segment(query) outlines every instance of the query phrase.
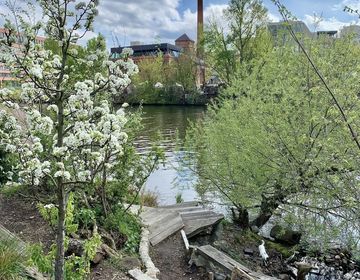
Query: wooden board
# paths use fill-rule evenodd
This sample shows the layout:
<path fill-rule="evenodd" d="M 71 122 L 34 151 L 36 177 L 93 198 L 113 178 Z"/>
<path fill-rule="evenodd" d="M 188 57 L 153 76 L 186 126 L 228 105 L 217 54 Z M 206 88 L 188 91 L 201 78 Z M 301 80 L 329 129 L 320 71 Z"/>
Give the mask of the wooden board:
<path fill-rule="evenodd" d="M 185 225 L 184 230 L 188 238 L 190 238 L 196 235 L 210 227 L 211 227 L 219 223 L 224 217 L 223 215 L 214 213 L 211 215 L 204 213 L 206 214 L 202 216 L 202 215 L 194 217 L 182 217 L 183 220 Z"/>
<path fill-rule="evenodd" d="M 12 241 L 13 246 L 14 244 L 14 249 L 19 252 L 18 253 L 22 254 L 25 253 L 26 249 L 26 243 L 24 242 L 19 238 L 15 235 L 9 231 L 4 227 L 1 224 L 0 226 L 0 240 L 3 241 Z"/>
<path fill-rule="evenodd" d="M 152 246 L 156 245 L 167 238 L 168 237 L 182 229 L 184 226 L 183 222 L 179 214 L 177 217 L 171 220 L 170 220 L 163 224 L 160 224 L 156 225 L 156 231 L 152 233 L 150 233 L 150 242 Z"/>
<path fill-rule="evenodd" d="M 185 202 L 172 205 L 162 206 L 158 208 L 162 208 L 169 209 L 173 208 L 174 210 L 174 208 L 191 207 L 198 206 L 200 203 L 196 201 L 192 201 L 188 202 Z"/>
<path fill-rule="evenodd" d="M 265 275 L 261 273 L 252 271 L 243 265 L 237 262 L 231 258 L 227 255 L 220 251 L 210 245 L 206 245 L 198 248 L 197 249 L 196 253 L 201 255 L 206 259 L 218 266 L 222 269 L 224 269 L 227 274 L 231 275 L 231 274 L 235 267 L 237 267 L 254 279 L 259 280 L 277 280 L 279 279 L 269 276 Z"/>
<path fill-rule="evenodd" d="M 179 230 L 184 228 L 186 235 L 190 238 L 216 224 L 224 218 L 223 214 L 218 214 L 210 210 L 205 208 L 195 201 L 191 201 L 173 205 L 159 207 L 157 208 L 143 207 L 143 211 L 140 215 L 143 224 L 149 227 L 150 235 L 150 243 L 154 246 Z M 131 210 L 135 212 L 141 207 L 134 205 Z"/>

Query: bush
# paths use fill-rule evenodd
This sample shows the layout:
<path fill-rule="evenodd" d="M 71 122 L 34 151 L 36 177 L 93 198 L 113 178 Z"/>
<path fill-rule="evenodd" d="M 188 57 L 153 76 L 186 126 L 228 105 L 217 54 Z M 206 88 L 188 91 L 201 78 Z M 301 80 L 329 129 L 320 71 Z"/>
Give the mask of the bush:
<path fill-rule="evenodd" d="M 118 208 L 114 213 L 109 215 L 105 222 L 105 228 L 110 231 L 118 231 L 121 235 L 117 241 L 117 246 L 122 248 L 125 252 L 133 254 L 137 254 L 140 241 L 141 227 L 139 220 L 133 215 L 124 211 L 122 208 Z"/>

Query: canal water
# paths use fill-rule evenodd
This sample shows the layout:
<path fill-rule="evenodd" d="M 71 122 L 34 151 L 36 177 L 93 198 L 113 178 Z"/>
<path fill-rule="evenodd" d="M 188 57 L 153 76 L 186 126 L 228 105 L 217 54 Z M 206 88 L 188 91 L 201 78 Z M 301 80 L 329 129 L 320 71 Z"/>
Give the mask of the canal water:
<path fill-rule="evenodd" d="M 198 198 L 196 191 L 192 188 L 196 178 L 193 178 L 183 165 L 182 160 L 184 153 L 192 151 L 185 151 L 181 145 L 176 147 L 176 140 L 177 136 L 181 143 L 185 138 L 186 130 L 190 123 L 202 118 L 205 112 L 206 107 L 196 106 L 144 106 L 142 122 L 144 127 L 135 144 L 141 153 L 146 153 L 150 148 L 150 140 L 155 134 L 160 133 L 162 138 L 161 145 L 165 152 L 165 160 L 164 165 L 160 165 L 158 169 L 153 172 L 148 179 L 145 186 L 145 191 L 150 191 L 156 193 L 160 204 L 163 205 L 174 204 L 176 201 L 176 195 L 180 193 L 184 201 L 190 201 Z"/>

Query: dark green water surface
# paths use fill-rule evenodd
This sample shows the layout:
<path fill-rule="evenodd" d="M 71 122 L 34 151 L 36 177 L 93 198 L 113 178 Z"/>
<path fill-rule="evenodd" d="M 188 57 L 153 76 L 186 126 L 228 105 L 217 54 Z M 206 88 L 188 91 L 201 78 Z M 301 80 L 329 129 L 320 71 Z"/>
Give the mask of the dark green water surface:
<path fill-rule="evenodd" d="M 149 142 L 153 135 L 160 131 L 162 138 L 161 145 L 165 151 L 166 158 L 164 166 L 162 165 L 155 171 L 151 175 L 146 183 L 145 190 L 155 192 L 158 194 L 160 204 L 170 204 L 175 203 L 175 197 L 180 192 L 184 201 L 191 201 L 198 197 L 192 186 L 196 179 L 192 176 L 189 176 L 190 172 L 183 168 L 179 172 L 179 167 L 181 167 L 183 154 L 191 151 L 185 151 L 181 146 L 176 149 L 176 142 L 174 139 L 178 136 L 180 140 L 184 140 L 187 129 L 189 125 L 189 121 L 195 121 L 202 118 L 206 108 L 198 106 L 143 106 L 143 121 L 144 128 L 137 140 L 136 144 L 140 153 L 145 153 L 149 150 L 150 146 Z"/>

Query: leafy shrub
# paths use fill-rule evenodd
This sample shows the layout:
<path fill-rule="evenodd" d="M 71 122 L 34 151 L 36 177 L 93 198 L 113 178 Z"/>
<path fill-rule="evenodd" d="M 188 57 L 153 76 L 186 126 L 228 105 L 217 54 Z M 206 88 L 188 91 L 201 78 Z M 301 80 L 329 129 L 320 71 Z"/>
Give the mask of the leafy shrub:
<path fill-rule="evenodd" d="M 125 240 L 122 248 L 126 253 L 136 254 L 138 251 L 140 241 L 141 227 L 138 219 L 133 215 L 124 211 L 122 208 L 118 208 L 114 213 L 109 215 L 105 222 L 105 227 L 111 231 L 111 230 L 119 232 Z"/>
<path fill-rule="evenodd" d="M 49 254 L 47 256 L 44 252 L 43 248 L 41 244 L 35 244 L 31 246 L 30 246 L 28 251 L 29 251 L 30 260 L 29 261 L 31 266 L 37 267 L 38 269 L 41 273 L 45 273 L 51 275 L 53 272 L 53 265 L 55 248 L 53 245 L 52 247 Z"/>

